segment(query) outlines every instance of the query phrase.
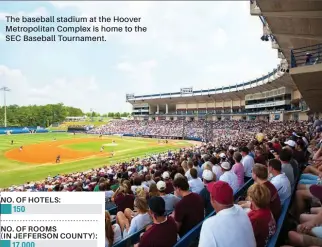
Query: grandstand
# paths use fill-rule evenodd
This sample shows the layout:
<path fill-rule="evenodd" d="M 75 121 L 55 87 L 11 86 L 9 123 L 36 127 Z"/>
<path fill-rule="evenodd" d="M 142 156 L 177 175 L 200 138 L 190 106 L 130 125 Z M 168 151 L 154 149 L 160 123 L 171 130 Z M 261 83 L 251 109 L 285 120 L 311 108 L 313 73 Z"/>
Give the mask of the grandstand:
<path fill-rule="evenodd" d="M 134 119 L 141 120 L 182 120 L 180 119 L 193 120 L 205 119 L 212 120 L 263 120 L 276 121 L 299 120 L 307 120 L 308 108 L 299 91 L 289 75 L 282 70 L 282 66 L 280 66 L 270 73 L 260 78 L 244 83 L 240 83 L 233 86 L 228 86 L 220 88 L 205 90 L 194 90 L 191 88 L 183 88 L 179 92 L 141 95 L 126 94 L 126 100 L 133 105 L 132 115 Z"/>
<path fill-rule="evenodd" d="M 250 14 L 259 17 L 263 25 L 262 42 L 272 42 L 272 48 L 277 49 L 281 63 L 275 70 L 260 78 L 230 86 L 203 90 L 183 88 L 176 92 L 154 93 L 147 95 L 126 94 L 126 101 L 132 104 L 132 120 L 116 120 L 90 130 L 86 133 L 157 138 L 187 139 L 204 143 L 189 141 L 190 146 L 166 152 L 150 154 L 140 158 L 127 156 L 129 160 L 83 172 L 78 172 L 47 178 L 45 183 L 27 183 L 21 186 L 11 186 L 8 191 L 104 191 L 106 196 L 106 246 L 112 247 L 139 246 L 183 247 L 194 246 L 206 247 L 217 246 L 235 246 L 242 247 L 269 246 L 322 246 L 322 236 L 314 233 L 314 228 L 322 229 L 321 199 L 307 185 L 312 184 L 321 190 L 322 162 L 322 121 L 317 118 L 313 124 L 312 114 L 318 116 L 322 111 L 321 83 L 322 73 L 321 55 L 322 51 L 322 1 L 284 0 L 250 0 Z M 302 230 L 305 217 L 317 219 L 321 221 L 309 221 L 311 229 Z M 162 197 L 165 205 L 150 203 L 154 197 Z M 261 196 L 257 200 L 250 195 L 257 188 Z M 302 239 L 316 241 L 310 245 Z M 215 185 L 222 186 L 213 193 Z M 158 228 L 166 222 L 168 227 Z M 201 191 L 193 192 L 200 185 Z M 314 207 L 321 212 L 314 214 Z M 73 126 L 83 130 L 85 126 Z M 143 139 L 133 139 L 139 143 Z M 193 193 L 193 199 L 187 199 Z M 225 219 L 220 219 L 224 213 Z M 180 237 L 177 242 L 177 232 Z"/>

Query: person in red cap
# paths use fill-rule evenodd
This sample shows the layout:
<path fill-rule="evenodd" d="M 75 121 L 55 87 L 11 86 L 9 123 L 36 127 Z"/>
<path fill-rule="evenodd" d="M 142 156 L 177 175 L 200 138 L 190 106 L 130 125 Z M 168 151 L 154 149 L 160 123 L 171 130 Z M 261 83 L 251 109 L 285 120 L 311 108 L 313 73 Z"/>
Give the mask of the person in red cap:
<path fill-rule="evenodd" d="M 256 243 L 251 223 L 247 213 L 238 205 L 234 205 L 233 191 L 229 184 L 223 181 L 219 181 L 208 184 L 207 188 L 210 194 L 211 199 L 211 203 L 217 214 L 205 220 L 202 226 L 199 244 L 200 247 L 230 247 L 234 246 L 243 247 L 255 247 Z M 227 237 L 227 232 L 231 237 Z"/>

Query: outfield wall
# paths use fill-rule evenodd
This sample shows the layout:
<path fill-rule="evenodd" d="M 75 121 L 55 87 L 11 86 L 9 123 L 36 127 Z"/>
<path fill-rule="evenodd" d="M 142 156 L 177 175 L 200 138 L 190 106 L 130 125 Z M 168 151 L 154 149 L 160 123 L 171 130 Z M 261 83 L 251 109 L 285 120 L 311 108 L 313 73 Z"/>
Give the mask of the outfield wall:
<path fill-rule="evenodd" d="M 13 134 L 25 134 L 33 132 L 34 133 L 48 133 L 48 130 L 43 128 L 31 127 L 0 127 L 0 135 Z"/>

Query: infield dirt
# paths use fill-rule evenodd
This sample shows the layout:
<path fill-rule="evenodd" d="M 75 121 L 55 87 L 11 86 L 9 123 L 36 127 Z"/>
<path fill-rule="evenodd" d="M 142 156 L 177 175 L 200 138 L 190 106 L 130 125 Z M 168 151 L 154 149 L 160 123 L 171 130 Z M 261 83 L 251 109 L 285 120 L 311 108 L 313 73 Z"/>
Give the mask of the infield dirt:
<path fill-rule="evenodd" d="M 98 140 L 95 138 L 82 138 L 78 139 L 72 139 L 68 140 L 56 141 L 45 142 L 23 146 L 23 151 L 17 148 L 10 150 L 5 153 L 5 157 L 9 159 L 26 163 L 42 164 L 45 163 L 56 163 L 56 158 L 59 154 L 61 158 L 60 160 L 61 162 L 80 159 L 95 155 L 98 156 L 110 156 L 110 153 L 93 152 L 83 151 L 74 150 L 62 147 L 61 146 L 68 144 L 82 143 L 87 142 L 94 142 Z"/>

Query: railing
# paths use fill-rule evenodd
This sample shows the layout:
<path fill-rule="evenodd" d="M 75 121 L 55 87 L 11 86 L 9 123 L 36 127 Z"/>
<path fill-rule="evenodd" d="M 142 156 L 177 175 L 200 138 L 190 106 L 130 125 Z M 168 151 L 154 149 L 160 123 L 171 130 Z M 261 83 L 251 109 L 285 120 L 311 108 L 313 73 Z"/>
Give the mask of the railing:
<path fill-rule="evenodd" d="M 300 48 L 292 49 L 291 52 L 291 68 L 295 68 L 295 67 L 312 65 L 320 63 L 322 63 L 322 43 L 320 44 L 314 45 Z"/>

